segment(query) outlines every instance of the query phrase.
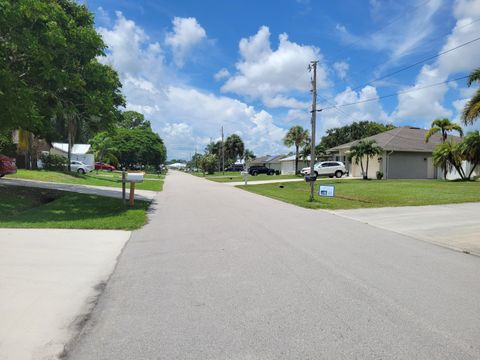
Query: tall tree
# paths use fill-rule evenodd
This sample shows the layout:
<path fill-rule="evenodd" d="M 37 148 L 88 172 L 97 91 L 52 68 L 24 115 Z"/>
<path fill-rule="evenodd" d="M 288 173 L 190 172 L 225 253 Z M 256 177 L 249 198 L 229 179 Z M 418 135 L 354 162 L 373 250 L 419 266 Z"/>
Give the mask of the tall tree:
<path fill-rule="evenodd" d="M 146 120 L 145 119 L 144 115 L 135 111 L 126 111 L 121 114 L 121 119 L 118 125 L 121 127 L 129 129 L 140 128 L 151 128 L 151 124 L 150 121 Z"/>
<path fill-rule="evenodd" d="M 368 180 L 369 159 L 382 154 L 384 150 L 373 140 L 361 140 L 355 145 L 350 148 L 350 153 L 349 157 L 357 164 L 360 164 L 363 178 L 364 180 Z M 364 168 L 364 158 L 366 162 Z"/>
<path fill-rule="evenodd" d="M 480 116 L 480 90 L 478 88 L 473 96 L 466 104 L 463 111 L 462 116 L 463 123 L 466 125 L 471 124 Z M 480 83 L 480 67 L 472 71 L 467 81 L 467 86 L 469 87 L 475 82 Z"/>
<path fill-rule="evenodd" d="M 235 161 L 243 156 L 245 147 L 243 142 L 241 138 L 237 134 L 233 134 L 229 136 L 228 136 L 225 141 L 225 156 L 227 161 L 227 165 L 229 163 L 234 163 Z"/>
<path fill-rule="evenodd" d="M 305 145 L 305 144 L 309 139 L 309 134 L 308 130 L 303 129 L 303 127 L 297 125 L 292 127 L 291 127 L 285 136 L 283 140 L 284 144 L 288 147 L 295 146 L 295 172 L 297 175 L 298 171 L 299 148 Z"/>
<path fill-rule="evenodd" d="M 330 149 L 330 148 L 378 134 L 395 128 L 393 125 L 387 124 L 388 125 L 370 121 L 361 121 L 359 122 L 355 122 L 351 124 L 336 128 L 328 129 L 325 136 L 323 136 L 320 142 L 324 149 Z"/>
<path fill-rule="evenodd" d="M 428 142 L 431 137 L 435 134 L 441 132 L 442 142 L 445 142 L 447 138 L 449 132 L 456 131 L 458 132 L 460 136 L 463 136 L 463 131 L 462 127 L 458 124 L 452 122 L 447 118 L 438 118 L 432 121 L 431 127 L 425 136 L 425 141 Z"/>
<path fill-rule="evenodd" d="M 117 119 L 117 107 L 125 103 L 120 91 L 121 84 L 115 71 L 100 62 L 96 59 L 104 54 L 105 45 L 94 27 L 93 16 L 86 7 L 72 0 L 0 0 L 0 125 L 27 130 L 48 140 L 59 139 L 66 135 L 69 146 L 69 159 L 72 145 L 79 129 L 84 133 L 92 134 L 108 127 Z"/>
<path fill-rule="evenodd" d="M 157 167 L 165 162 L 166 158 L 166 149 L 162 139 L 150 129 L 139 128 L 133 129 L 117 128 L 109 133 L 103 132 L 96 135 L 91 141 L 92 146 L 95 151 L 100 151 L 101 148 L 106 149 L 114 155 L 122 166 L 128 168 L 137 164 L 154 166 Z"/>

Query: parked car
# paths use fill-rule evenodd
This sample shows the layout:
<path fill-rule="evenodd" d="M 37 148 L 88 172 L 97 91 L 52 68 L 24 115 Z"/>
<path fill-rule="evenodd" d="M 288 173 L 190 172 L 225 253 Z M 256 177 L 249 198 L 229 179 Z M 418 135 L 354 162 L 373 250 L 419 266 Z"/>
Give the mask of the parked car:
<path fill-rule="evenodd" d="M 244 165 L 242 164 L 234 164 L 225 168 L 225 171 L 233 172 L 242 171 L 244 170 Z"/>
<path fill-rule="evenodd" d="M 90 166 L 83 163 L 83 162 L 75 160 L 72 160 L 70 163 L 71 171 L 73 171 L 82 174 L 89 173 L 87 172 L 93 171 L 93 167 Z"/>
<path fill-rule="evenodd" d="M 95 170 L 100 170 L 113 171 L 117 169 L 113 166 L 112 165 L 101 162 L 96 162 L 95 165 Z"/>
<path fill-rule="evenodd" d="M 332 177 L 334 176 L 338 178 L 342 177 L 343 175 L 347 173 L 345 166 L 343 162 L 333 161 L 325 161 L 323 162 L 319 162 L 314 165 L 314 172 L 316 176 L 327 176 Z M 306 167 L 301 170 L 302 175 L 310 175 L 310 167 Z"/>
<path fill-rule="evenodd" d="M 275 174 L 275 170 L 274 169 L 270 169 L 265 166 L 250 166 L 248 170 L 248 173 L 253 176 L 260 174 L 274 175 Z"/>
<path fill-rule="evenodd" d="M 0 178 L 8 174 L 13 174 L 17 172 L 16 161 L 15 159 L 2 155 L 0 155 Z"/>

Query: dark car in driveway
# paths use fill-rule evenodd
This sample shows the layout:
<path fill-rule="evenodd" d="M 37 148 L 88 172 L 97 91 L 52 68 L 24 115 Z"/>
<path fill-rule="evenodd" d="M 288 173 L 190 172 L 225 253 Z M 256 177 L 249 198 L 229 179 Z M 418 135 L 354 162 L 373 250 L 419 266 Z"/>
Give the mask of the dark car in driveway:
<path fill-rule="evenodd" d="M 13 174 L 17 172 L 16 161 L 15 159 L 2 155 L 0 155 L 0 177 L 2 177 L 8 174 Z"/>
<path fill-rule="evenodd" d="M 231 172 L 242 171 L 244 170 L 244 165 L 242 164 L 233 164 L 235 165 L 231 165 L 225 168 L 225 171 Z"/>
<path fill-rule="evenodd" d="M 248 173 L 253 176 L 255 176 L 261 174 L 273 175 L 275 174 L 275 170 L 274 169 L 270 169 L 265 166 L 250 166 L 248 170 Z"/>

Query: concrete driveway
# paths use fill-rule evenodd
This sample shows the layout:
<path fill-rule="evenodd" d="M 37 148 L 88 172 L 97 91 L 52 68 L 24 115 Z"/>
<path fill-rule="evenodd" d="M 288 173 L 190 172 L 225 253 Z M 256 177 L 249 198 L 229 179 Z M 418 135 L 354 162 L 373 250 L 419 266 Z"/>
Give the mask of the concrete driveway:
<path fill-rule="evenodd" d="M 428 206 L 406 207 L 399 207 L 334 211 L 335 214 L 380 228 L 403 234 L 418 239 L 431 242 L 457 250 L 472 253 L 480 256 L 480 203 L 465 203 L 463 204 L 455 204 Z"/>
<path fill-rule="evenodd" d="M 122 198 L 122 189 L 110 187 L 94 186 L 48 182 L 20 179 L 14 179 L 2 178 L 0 180 L 0 184 L 48 189 L 76 192 L 85 194 L 89 194 L 117 198 Z M 139 200 L 150 201 L 154 198 L 157 193 L 156 191 L 140 190 L 136 189 L 135 192 L 135 199 Z M 126 195 L 128 200 L 129 191 L 127 187 Z"/>
<path fill-rule="evenodd" d="M 78 332 L 78 327 L 85 320 L 82 315 L 88 314 L 94 304 L 97 295 L 113 270 L 118 256 L 125 243 L 129 238 L 131 232 L 121 231 L 72 230 L 39 229 L 0 229 L 0 360 L 44 360 L 57 359 L 64 349 L 64 345 Z"/>

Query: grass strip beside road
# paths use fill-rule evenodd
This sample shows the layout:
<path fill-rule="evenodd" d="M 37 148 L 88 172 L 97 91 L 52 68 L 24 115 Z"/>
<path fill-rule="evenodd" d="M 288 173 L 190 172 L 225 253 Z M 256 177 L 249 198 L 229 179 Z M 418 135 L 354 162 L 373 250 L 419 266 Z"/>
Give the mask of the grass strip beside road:
<path fill-rule="evenodd" d="M 95 171 L 89 173 L 84 175 L 80 174 L 63 172 L 40 170 L 29 170 L 19 169 L 16 174 L 8 175 L 8 178 L 13 178 L 51 182 L 70 184 L 74 184 L 94 186 L 100 186 L 121 188 L 121 172 Z M 136 189 L 143 190 L 158 191 L 162 190 L 165 177 L 164 175 L 160 175 L 146 174 L 144 182 L 136 184 Z"/>
<path fill-rule="evenodd" d="M 244 177 L 238 172 L 226 172 L 223 175 L 222 172 L 216 172 L 212 175 L 206 175 L 205 178 L 212 181 L 219 182 L 237 182 L 244 181 Z M 259 174 L 261 175 L 254 176 L 248 175 L 248 180 L 249 182 L 269 180 L 274 180 L 295 179 L 300 179 L 304 178 L 299 176 L 293 175 L 273 175 Z M 195 173 L 191 173 L 196 176 L 203 177 L 203 174 Z"/>
<path fill-rule="evenodd" d="M 324 185 L 335 185 L 335 198 L 318 197 L 318 190 L 319 182 L 315 186 L 316 195 L 313 202 L 309 202 L 309 185 L 304 182 L 294 182 L 244 186 L 237 186 L 245 190 L 306 208 L 319 209 L 348 209 L 365 208 L 430 205 L 471 202 L 480 202 L 480 181 L 471 182 L 432 180 L 359 180 L 354 179 L 350 180 L 335 180 L 320 183 Z"/>
<path fill-rule="evenodd" d="M 35 188 L 19 187 L 0 184 L 0 228 L 46 228 L 81 229 L 109 229 L 132 230 L 142 227 L 147 221 L 147 210 L 150 203 L 143 201 L 136 201 L 133 208 L 123 204 L 121 199 L 59 191 Z"/>

